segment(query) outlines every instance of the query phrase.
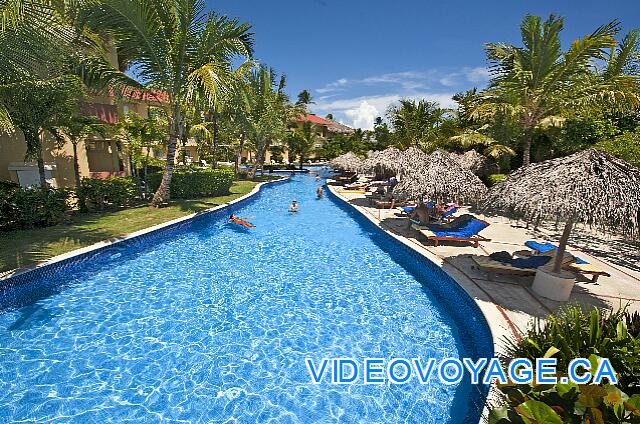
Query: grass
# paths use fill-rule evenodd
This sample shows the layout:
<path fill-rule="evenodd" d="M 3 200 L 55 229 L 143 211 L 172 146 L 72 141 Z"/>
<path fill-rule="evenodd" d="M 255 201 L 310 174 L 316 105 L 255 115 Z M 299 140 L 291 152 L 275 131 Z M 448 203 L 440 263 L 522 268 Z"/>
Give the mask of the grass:
<path fill-rule="evenodd" d="M 94 214 L 74 214 L 67 223 L 45 228 L 21 230 L 0 234 L 0 272 L 3 272 L 30 265 L 49 258 L 114 237 L 121 237 L 139 230 L 217 206 L 238 198 L 250 192 L 259 182 L 268 178 L 261 178 L 256 181 L 243 180 L 234 182 L 230 190 L 230 194 L 218 197 L 172 201 L 169 206 L 157 209 L 144 205 L 121 210 Z"/>

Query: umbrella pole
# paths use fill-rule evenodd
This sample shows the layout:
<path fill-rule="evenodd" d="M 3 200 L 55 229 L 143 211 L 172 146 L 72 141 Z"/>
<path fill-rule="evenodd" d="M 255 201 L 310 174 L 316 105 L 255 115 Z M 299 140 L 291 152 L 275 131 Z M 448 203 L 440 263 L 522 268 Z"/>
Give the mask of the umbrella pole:
<path fill-rule="evenodd" d="M 559 245 L 556 253 L 553 270 L 554 273 L 561 273 L 562 264 L 568 241 L 572 229 L 573 223 L 573 217 L 570 217 L 566 223 L 564 228 L 563 233 L 560 239 Z"/>

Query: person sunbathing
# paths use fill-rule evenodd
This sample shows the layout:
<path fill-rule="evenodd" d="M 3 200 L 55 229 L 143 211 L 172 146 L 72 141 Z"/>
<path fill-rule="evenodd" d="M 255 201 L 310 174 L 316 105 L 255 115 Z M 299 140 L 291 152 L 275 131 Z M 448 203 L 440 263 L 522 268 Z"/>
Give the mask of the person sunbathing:
<path fill-rule="evenodd" d="M 432 209 L 434 208 L 428 208 L 424 203 L 420 203 L 410 214 L 409 217 L 416 222 L 418 222 L 421 224 L 425 224 L 429 223 L 430 218 L 433 214 Z"/>
<path fill-rule="evenodd" d="M 242 226 L 246 228 L 255 228 L 255 225 L 252 224 L 242 218 L 235 216 L 235 214 L 231 214 L 230 218 L 225 222 L 230 223 L 231 223 Z"/>

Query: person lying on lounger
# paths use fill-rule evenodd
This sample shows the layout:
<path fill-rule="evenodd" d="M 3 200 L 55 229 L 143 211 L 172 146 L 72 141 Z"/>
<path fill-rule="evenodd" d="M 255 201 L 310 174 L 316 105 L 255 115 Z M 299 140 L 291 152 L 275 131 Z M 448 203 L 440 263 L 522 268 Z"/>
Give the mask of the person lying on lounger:
<path fill-rule="evenodd" d="M 230 223 L 231 223 L 242 226 L 246 228 L 253 228 L 256 226 L 241 218 L 234 215 L 236 214 L 231 214 L 230 218 L 225 222 Z"/>
<path fill-rule="evenodd" d="M 433 214 L 432 208 L 428 208 L 424 203 L 420 203 L 409 215 L 410 218 L 418 222 L 423 223 L 429 223 L 430 218 Z"/>

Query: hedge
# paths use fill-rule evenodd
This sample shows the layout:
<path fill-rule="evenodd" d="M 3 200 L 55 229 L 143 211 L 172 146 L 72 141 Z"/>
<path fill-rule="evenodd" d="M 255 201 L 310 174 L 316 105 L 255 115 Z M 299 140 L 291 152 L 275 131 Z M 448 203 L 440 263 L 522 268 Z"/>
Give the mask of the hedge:
<path fill-rule="evenodd" d="M 69 209 L 68 201 L 71 191 L 64 189 L 45 188 L 39 187 L 23 188 L 16 184 L 3 181 L 0 185 L 0 229 L 5 230 L 51 226 L 62 222 L 66 216 Z"/>
<path fill-rule="evenodd" d="M 173 172 L 170 188 L 172 198 L 181 198 L 186 199 L 218 196 L 228 194 L 235 178 L 233 170 L 229 169 L 190 168 L 186 169 L 178 169 Z M 162 174 L 150 174 L 147 179 L 150 190 L 155 191 L 159 186 L 162 178 Z"/>
<path fill-rule="evenodd" d="M 129 205 L 135 201 L 139 195 L 136 182 L 133 178 L 127 177 L 112 177 L 104 179 L 83 178 L 81 182 L 81 186 L 77 193 L 81 210 L 95 211 L 102 210 L 109 208 L 124 207 Z"/>

